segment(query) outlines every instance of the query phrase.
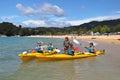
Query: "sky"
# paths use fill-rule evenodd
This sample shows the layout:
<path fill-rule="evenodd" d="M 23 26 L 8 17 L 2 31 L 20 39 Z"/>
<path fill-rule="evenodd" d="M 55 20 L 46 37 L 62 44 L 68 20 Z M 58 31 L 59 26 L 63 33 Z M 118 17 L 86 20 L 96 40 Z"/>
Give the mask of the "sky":
<path fill-rule="evenodd" d="M 93 21 L 99 21 L 116 19 L 120 19 L 120 0 L 1 0 L 0 5 L 0 23 L 3 22 L 10 22 L 18 26 L 18 25 L 22 25 L 24 27 L 65 27 L 69 26 L 80 25 L 84 23 L 87 23 Z"/>

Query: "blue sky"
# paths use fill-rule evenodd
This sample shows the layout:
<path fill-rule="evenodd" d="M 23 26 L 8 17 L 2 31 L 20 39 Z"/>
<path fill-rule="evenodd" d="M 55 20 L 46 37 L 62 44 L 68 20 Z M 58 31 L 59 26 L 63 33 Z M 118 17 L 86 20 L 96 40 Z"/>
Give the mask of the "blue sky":
<path fill-rule="evenodd" d="M 120 17 L 120 0 L 1 0 L 0 7 L 0 22 L 11 22 L 16 25 L 21 25 L 27 27 L 35 27 L 39 26 L 50 27 L 64 27 L 72 25 L 78 25 L 92 21 L 99 21 L 115 19 L 119 19 Z"/>

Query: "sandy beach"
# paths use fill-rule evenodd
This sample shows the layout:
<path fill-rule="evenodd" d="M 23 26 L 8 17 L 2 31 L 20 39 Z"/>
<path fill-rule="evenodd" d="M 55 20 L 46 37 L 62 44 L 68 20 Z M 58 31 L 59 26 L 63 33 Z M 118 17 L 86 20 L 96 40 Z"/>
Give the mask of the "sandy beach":
<path fill-rule="evenodd" d="M 49 38 L 65 38 L 66 36 L 70 38 L 74 38 L 80 40 L 85 40 L 96 41 L 106 43 L 115 44 L 119 44 L 120 46 L 120 35 L 108 35 L 107 37 L 107 35 L 93 36 L 78 36 L 64 35 L 59 36 L 51 35 L 37 35 L 35 36 L 27 36 L 30 37 L 34 37 L 38 38 L 36 37 Z"/>
<path fill-rule="evenodd" d="M 97 41 L 100 42 L 114 44 L 119 44 L 120 46 L 120 42 L 119 38 L 120 40 L 120 35 L 111 35 L 107 36 L 103 35 L 104 36 L 78 36 L 78 39 L 85 40 Z"/>

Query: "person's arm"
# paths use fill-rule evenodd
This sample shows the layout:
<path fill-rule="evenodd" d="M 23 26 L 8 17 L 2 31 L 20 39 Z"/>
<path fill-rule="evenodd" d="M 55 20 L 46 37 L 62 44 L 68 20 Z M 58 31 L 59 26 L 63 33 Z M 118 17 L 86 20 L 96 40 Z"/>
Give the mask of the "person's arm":
<path fill-rule="evenodd" d="M 83 47 L 87 49 L 90 47 L 88 46 Z"/>
<path fill-rule="evenodd" d="M 41 50 L 43 50 L 43 46 L 41 46 Z"/>
<path fill-rule="evenodd" d="M 75 51 L 74 47 L 73 46 L 72 51 Z"/>
<path fill-rule="evenodd" d="M 65 48 L 65 42 L 64 40 L 63 45 Z"/>
<path fill-rule="evenodd" d="M 96 52 L 96 48 L 94 46 L 94 52 Z"/>

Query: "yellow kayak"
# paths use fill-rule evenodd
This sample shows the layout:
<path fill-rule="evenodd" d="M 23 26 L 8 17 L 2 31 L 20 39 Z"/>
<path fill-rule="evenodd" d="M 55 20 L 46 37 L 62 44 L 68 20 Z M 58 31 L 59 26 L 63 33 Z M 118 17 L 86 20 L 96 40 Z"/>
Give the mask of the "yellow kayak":
<path fill-rule="evenodd" d="M 66 54 L 60 54 L 46 55 L 41 55 L 37 54 L 36 57 L 38 60 L 63 60 L 76 59 L 83 58 L 92 57 L 97 55 L 104 54 L 104 51 L 98 51 L 95 53 L 87 53 L 87 52 L 83 54 L 82 54 L 78 52 L 74 53 L 74 56 Z"/>
<path fill-rule="evenodd" d="M 38 58 L 36 59 L 41 60 L 59 60 L 72 59 L 82 58 L 91 57 L 102 54 L 104 54 L 104 51 L 98 51 L 95 53 L 88 53 L 86 52 L 82 54 L 83 53 L 78 52 L 74 53 L 74 56 L 69 55 L 65 53 L 61 54 L 57 54 L 53 51 L 51 52 L 47 52 L 39 53 L 35 52 L 37 53 L 28 53 L 24 54 L 22 53 L 18 55 L 21 60 L 24 61 L 28 61 L 34 59 Z"/>
<path fill-rule="evenodd" d="M 30 60 L 35 59 L 37 54 L 39 55 L 43 55 L 40 53 L 29 53 L 25 54 L 20 54 L 18 55 L 19 57 L 22 61 L 26 61 Z"/>
<path fill-rule="evenodd" d="M 36 58 L 36 55 L 42 56 L 45 55 L 43 56 L 48 55 L 56 54 L 55 53 L 55 51 L 47 52 L 44 51 L 43 53 L 34 52 L 33 54 L 33 52 L 25 53 L 26 54 L 22 53 L 18 55 L 21 60 L 24 61 L 28 61 Z"/>

